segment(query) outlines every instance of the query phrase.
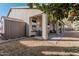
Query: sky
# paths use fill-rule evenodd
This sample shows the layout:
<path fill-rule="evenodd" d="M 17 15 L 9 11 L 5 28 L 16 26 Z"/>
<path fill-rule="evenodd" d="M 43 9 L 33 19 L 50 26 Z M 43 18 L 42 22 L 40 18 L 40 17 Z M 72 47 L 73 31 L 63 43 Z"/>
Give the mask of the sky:
<path fill-rule="evenodd" d="M 0 18 L 2 16 L 6 16 L 7 15 L 10 8 L 13 7 L 22 6 L 26 6 L 26 3 L 0 3 Z"/>

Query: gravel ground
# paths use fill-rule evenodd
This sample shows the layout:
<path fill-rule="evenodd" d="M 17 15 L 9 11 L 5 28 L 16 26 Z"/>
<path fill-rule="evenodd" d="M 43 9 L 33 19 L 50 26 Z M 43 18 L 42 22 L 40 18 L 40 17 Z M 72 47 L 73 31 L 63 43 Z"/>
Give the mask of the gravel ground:
<path fill-rule="evenodd" d="M 61 56 L 66 55 L 64 56 L 69 55 L 67 56 L 71 55 L 70 56 L 74 55 L 78 56 L 76 55 L 79 55 L 79 41 L 66 41 L 62 40 L 64 41 L 60 40 L 56 41 L 50 40 L 38 40 L 30 38 L 24 38 L 26 39 L 22 39 L 18 40 L 19 39 L 16 40 L 4 43 L 1 43 L 0 46 L 0 55 L 3 56 Z"/>

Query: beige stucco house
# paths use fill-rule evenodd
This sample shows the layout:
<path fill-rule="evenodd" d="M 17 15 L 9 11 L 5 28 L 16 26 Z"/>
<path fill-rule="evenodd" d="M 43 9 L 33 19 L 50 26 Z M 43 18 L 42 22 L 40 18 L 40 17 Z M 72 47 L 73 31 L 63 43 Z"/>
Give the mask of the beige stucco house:
<path fill-rule="evenodd" d="M 6 20 L 10 20 L 19 21 L 26 23 L 26 27 L 24 28 L 26 28 L 25 33 L 26 31 L 26 36 L 38 35 L 39 32 L 40 34 L 40 36 L 44 39 L 48 39 L 48 20 L 47 15 L 40 10 L 35 8 L 31 9 L 27 7 L 14 7 L 10 8 L 10 9 L 7 16 L 8 19 Z M 10 18 L 15 18 L 13 19 L 9 19 Z M 58 26 L 56 29 L 58 30 Z M 57 24 L 58 24 L 58 23 L 57 22 Z"/>

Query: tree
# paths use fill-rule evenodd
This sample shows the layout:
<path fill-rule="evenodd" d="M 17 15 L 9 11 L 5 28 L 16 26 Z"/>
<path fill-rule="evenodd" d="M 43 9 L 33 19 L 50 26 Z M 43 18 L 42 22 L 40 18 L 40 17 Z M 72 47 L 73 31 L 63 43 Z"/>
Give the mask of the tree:
<path fill-rule="evenodd" d="M 49 4 L 45 4 L 35 3 L 36 4 L 30 3 L 32 4 L 27 4 L 31 7 L 29 8 L 33 8 L 35 5 L 37 9 L 39 9 L 48 15 L 49 20 L 58 20 L 64 18 L 64 16 L 62 8 L 60 8 L 60 5 L 62 4 L 54 4 L 50 3 L 52 4 L 47 3 Z"/>
<path fill-rule="evenodd" d="M 36 8 L 41 10 L 42 11 L 47 14 L 48 18 L 48 22 L 49 20 L 50 24 L 54 25 L 52 26 L 55 27 L 55 23 L 59 20 L 62 20 L 64 17 L 64 12 L 62 8 L 62 5 L 64 4 L 55 4 L 51 3 L 50 5 L 50 3 L 44 4 L 34 3 L 36 4 L 27 4 L 31 7 L 29 8 L 34 8 L 35 5 L 36 7 Z M 53 28 L 53 31 L 55 31 L 55 28 Z"/>
<path fill-rule="evenodd" d="M 67 3 L 45 3 L 47 4 L 43 3 L 39 4 L 41 3 L 30 3 L 27 5 L 31 7 L 29 8 L 34 8 L 35 5 L 37 9 L 39 9 L 48 15 L 49 21 L 50 19 L 53 20 L 57 20 L 65 18 L 63 17 L 68 17 L 68 13 L 72 10 L 75 10 L 78 15 L 79 13 L 79 4 L 77 3 L 69 3 L 71 4 Z"/>
<path fill-rule="evenodd" d="M 64 18 L 66 17 L 67 19 L 68 17 L 69 12 L 71 12 L 71 10 L 75 10 L 76 12 L 77 14 L 78 12 L 77 16 L 79 15 L 79 6 L 78 8 L 79 4 L 75 3 L 77 4 L 73 3 L 68 4 L 70 3 L 49 3 L 43 4 L 45 3 L 41 4 L 43 3 L 39 4 L 41 3 L 31 3 L 33 4 L 28 4 L 30 7 L 31 8 L 37 7 L 36 8 L 41 10 L 42 11 L 47 14 L 48 18 L 48 20 L 51 24 L 52 22 L 53 28 L 55 25 L 56 21 L 60 20 L 60 21 Z M 74 16 L 69 18 L 71 18 L 70 20 L 72 21 L 71 19 L 76 19 L 78 20 L 79 17 L 77 17 Z M 54 30 L 56 29 L 52 29 Z M 76 18 L 74 18 L 74 17 L 75 17 Z"/>

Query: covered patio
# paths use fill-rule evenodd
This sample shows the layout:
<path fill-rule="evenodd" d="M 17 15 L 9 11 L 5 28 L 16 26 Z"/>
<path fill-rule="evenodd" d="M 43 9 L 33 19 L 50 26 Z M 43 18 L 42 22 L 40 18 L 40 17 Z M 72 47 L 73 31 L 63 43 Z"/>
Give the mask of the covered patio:
<path fill-rule="evenodd" d="M 64 25 L 64 23 L 62 23 L 62 26 L 59 26 L 59 23 L 60 21 L 57 22 L 56 23 L 55 25 L 56 27 L 55 27 L 56 33 L 50 33 L 50 30 L 53 30 L 53 26 L 50 26 L 50 24 L 48 24 L 48 18 L 47 18 L 47 15 L 42 13 L 42 14 L 35 15 L 30 17 L 30 28 L 31 30 L 30 30 L 30 36 L 37 39 L 62 40 L 65 39 L 65 40 L 71 39 L 72 41 L 73 39 L 78 39 L 79 37 L 78 35 L 79 35 L 79 31 L 70 30 L 70 28 L 65 28 L 66 25 Z M 34 26 L 33 22 L 36 23 L 35 26 Z M 61 28 L 61 32 L 60 32 L 60 28 Z M 68 24 L 67 24 L 68 25 Z M 34 28 L 33 28 L 34 27 Z M 36 27 L 36 28 L 35 27 Z M 32 36 L 33 35 L 33 36 Z"/>
<path fill-rule="evenodd" d="M 62 26 L 59 26 L 59 22 L 60 21 L 56 22 L 55 27 L 56 33 L 50 33 L 50 30 L 54 31 L 53 30 L 53 26 L 50 26 L 50 22 L 48 25 L 48 19 L 46 14 L 42 13 L 43 14 L 40 14 L 29 17 L 29 32 L 30 34 L 28 35 L 34 38 L 43 39 L 52 39 L 54 37 L 59 37 L 63 36 L 64 30 L 64 24 L 61 23 Z M 60 31 L 60 27 L 61 29 L 61 34 Z M 51 28 L 52 28 L 52 29 L 51 30 Z"/>
<path fill-rule="evenodd" d="M 29 24 L 30 22 L 29 27 L 29 33 L 31 34 L 29 34 L 32 38 L 32 36 L 37 37 L 44 39 L 48 39 L 48 27 L 47 29 L 48 22 L 47 15 L 43 13 L 41 14 L 40 14 L 29 17 Z"/>

